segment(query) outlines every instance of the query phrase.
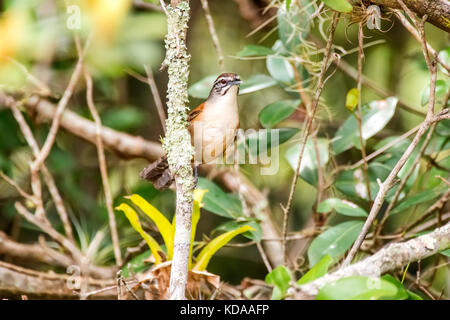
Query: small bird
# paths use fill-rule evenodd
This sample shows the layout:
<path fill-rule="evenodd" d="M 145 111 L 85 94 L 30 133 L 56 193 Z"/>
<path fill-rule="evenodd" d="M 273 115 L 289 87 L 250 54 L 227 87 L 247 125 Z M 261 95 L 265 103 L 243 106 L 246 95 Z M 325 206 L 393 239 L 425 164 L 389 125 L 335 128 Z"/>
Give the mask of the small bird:
<path fill-rule="evenodd" d="M 239 91 L 239 87 L 242 82 L 237 74 L 233 73 L 222 73 L 215 81 L 208 97 L 207 100 L 191 111 L 188 116 L 188 120 L 189 124 L 188 129 L 191 136 L 191 142 L 194 147 L 195 154 L 193 164 L 196 172 L 198 165 L 205 163 L 210 163 L 220 156 L 224 154 L 229 146 L 234 142 L 239 124 L 239 118 L 237 98 Z M 140 173 L 140 177 L 153 183 L 155 187 L 160 190 L 169 188 L 175 179 L 170 172 L 166 154 L 164 156 L 152 163 Z"/>

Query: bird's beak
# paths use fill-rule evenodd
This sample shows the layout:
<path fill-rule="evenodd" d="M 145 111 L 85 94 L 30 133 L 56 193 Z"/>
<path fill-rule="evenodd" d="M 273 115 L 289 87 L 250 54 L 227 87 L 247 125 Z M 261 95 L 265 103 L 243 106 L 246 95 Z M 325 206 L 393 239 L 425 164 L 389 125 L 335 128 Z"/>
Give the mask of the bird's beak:
<path fill-rule="evenodd" d="M 232 84 L 235 85 L 239 85 L 243 82 L 239 79 L 237 79 L 233 81 Z"/>

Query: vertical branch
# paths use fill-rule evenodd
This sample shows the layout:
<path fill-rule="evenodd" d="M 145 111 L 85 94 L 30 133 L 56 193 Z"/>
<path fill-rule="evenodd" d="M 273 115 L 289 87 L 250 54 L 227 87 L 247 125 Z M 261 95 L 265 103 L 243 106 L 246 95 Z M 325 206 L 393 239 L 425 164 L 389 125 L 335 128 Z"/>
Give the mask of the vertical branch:
<path fill-rule="evenodd" d="M 217 34 L 215 29 L 214 22 L 211 15 L 209 7 L 208 0 L 201 0 L 201 3 L 204 11 L 208 26 L 211 37 L 218 56 L 218 61 L 220 70 L 222 73 L 226 71 L 225 70 L 224 58 L 223 54 Z"/>
<path fill-rule="evenodd" d="M 122 261 L 119 240 L 117 229 L 116 221 L 113 208 L 113 202 L 110 189 L 107 168 L 101 132 L 102 128 L 101 120 L 94 103 L 93 96 L 93 85 L 91 75 L 84 69 L 84 75 L 87 87 L 86 92 L 87 103 L 90 111 L 95 122 L 96 134 L 96 144 L 99 164 L 106 204 L 112 240 L 115 258 L 117 266 L 122 266 Z"/>
<path fill-rule="evenodd" d="M 167 102 L 168 118 L 166 122 L 166 136 L 163 142 L 163 147 L 166 151 L 170 170 L 175 177 L 176 189 L 176 219 L 173 256 L 171 271 L 169 293 L 172 300 L 185 300 L 185 290 L 187 281 L 192 215 L 193 190 L 195 186 L 191 164 L 193 153 L 190 136 L 187 127 L 187 112 L 189 64 L 190 56 L 187 51 L 186 40 L 190 9 L 188 1 L 173 1 L 167 8 L 168 32 L 165 40 L 166 48 L 166 56 L 164 64 L 168 66 L 169 79 L 167 93 Z"/>
<path fill-rule="evenodd" d="M 356 117 L 358 123 L 359 137 L 361 149 L 362 158 L 363 162 L 363 169 L 368 198 L 370 204 L 372 200 L 370 189 L 369 171 L 366 152 L 364 142 L 362 135 L 362 120 L 363 118 L 361 102 L 362 104 L 362 69 L 364 56 L 363 45 L 364 36 L 363 31 L 363 24 L 364 23 L 360 22 L 358 32 L 358 70 L 357 79 L 358 101 L 357 107 L 358 109 L 358 114 Z"/>
<path fill-rule="evenodd" d="M 286 245 L 287 231 L 288 227 L 289 213 L 298 179 L 299 174 L 304 152 L 306 144 L 314 118 L 325 81 L 325 76 L 331 56 L 332 48 L 332 42 L 339 18 L 339 13 L 334 13 L 330 29 L 330 33 L 328 38 L 318 82 L 316 93 L 311 105 L 311 114 L 309 114 L 302 139 L 299 156 L 290 191 L 287 204 L 284 208 L 282 205 L 284 215 L 283 220 L 283 240 L 282 242 L 284 259 L 284 263 L 287 263 Z"/>

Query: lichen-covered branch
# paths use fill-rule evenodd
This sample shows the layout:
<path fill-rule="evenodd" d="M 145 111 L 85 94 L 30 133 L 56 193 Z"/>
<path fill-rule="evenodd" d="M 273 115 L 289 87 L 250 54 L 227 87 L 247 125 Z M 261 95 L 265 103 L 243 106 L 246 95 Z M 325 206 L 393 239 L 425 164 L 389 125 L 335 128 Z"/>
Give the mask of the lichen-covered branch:
<path fill-rule="evenodd" d="M 353 276 L 361 276 L 378 277 L 387 272 L 399 269 L 409 263 L 424 259 L 439 252 L 450 248 L 450 222 L 446 225 L 422 236 L 413 239 L 402 243 L 394 243 L 380 250 L 373 255 L 361 261 L 344 268 L 339 269 L 335 272 L 326 275 L 314 281 L 298 287 L 293 290 L 295 297 L 303 299 L 309 297 L 317 295 L 319 289 L 326 284 L 342 278 Z"/>
<path fill-rule="evenodd" d="M 166 57 L 164 63 L 168 68 L 169 77 L 167 95 L 168 118 L 166 122 L 166 136 L 163 142 L 163 147 L 167 154 L 170 171 L 175 176 L 176 190 L 176 219 L 173 256 L 170 283 L 170 299 L 175 300 L 185 299 L 185 290 L 187 281 L 192 213 L 193 190 L 195 186 L 191 163 L 193 156 L 190 135 L 187 128 L 188 100 L 188 87 L 189 65 L 190 56 L 187 51 L 186 40 L 190 9 L 187 0 L 179 3 L 173 3 L 179 1 L 173 1 L 167 9 L 168 33 L 165 40 L 166 48 Z"/>
<path fill-rule="evenodd" d="M 439 28 L 447 32 L 450 32 L 450 2 L 447 0 L 404 0 L 405 5 L 415 13 L 421 17 L 427 14 L 428 18 L 427 21 Z M 397 9 L 401 8 L 401 7 L 397 0 L 371 0 L 373 3 L 387 7 Z"/>

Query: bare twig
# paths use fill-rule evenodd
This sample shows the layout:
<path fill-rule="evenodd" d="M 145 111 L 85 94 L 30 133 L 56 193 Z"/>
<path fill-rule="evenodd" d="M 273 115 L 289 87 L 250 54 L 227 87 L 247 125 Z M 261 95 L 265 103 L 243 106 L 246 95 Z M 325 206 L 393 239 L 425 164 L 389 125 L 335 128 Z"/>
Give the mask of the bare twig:
<path fill-rule="evenodd" d="M 166 130 L 166 116 L 163 104 L 157 87 L 154 78 L 153 74 L 152 69 L 145 65 L 144 66 L 147 76 L 146 81 L 149 86 L 151 90 L 155 105 L 157 108 L 158 113 L 164 133 Z"/>
<path fill-rule="evenodd" d="M 358 116 L 355 113 L 358 124 L 359 137 L 363 164 L 364 179 L 366 184 L 367 196 L 370 204 L 372 202 L 372 198 L 371 194 L 370 187 L 369 171 L 365 146 L 363 137 L 362 126 L 362 122 L 363 116 L 361 103 L 362 101 L 362 72 L 364 56 L 363 44 L 364 46 L 363 22 L 360 21 L 358 31 L 358 74 L 357 79 L 358 101 L 357 105 L 358 111 Z"/>
<path fill-rule="evenodd" d="M 101 120 L 94 103 L 93 94 L 93 82 L 91 76 L 85 68 L 84 70 L 84 75 L 87 87 L 86 96 L 88 106 L 96 125 L 96 144 L 98 156 L 98 159 L 104 192 L 111 234 L 115 258 L 117 266 L 122 266 L 122 261 L 119 240 L 113 206 L 113 202 L 110 189 L 107 168 L 101 132 L 102 129 Z"/>
<path fill-rule="evenodd" d="M 422 123 L 414 139 L 392 170 L 387 178 L 380 186 L 379 191 L 361 232 L 351 249 L 343 264 L 343 268 L 349 265 L 356 254 L 378 213 L 383 203 L 388 191 L 392 188 L 393 185 L 398 173 L 404 165 L 420 141 L 422 137 L 434 122 L 435 91 L 436 87 L 437 69 L 437 63 L 429 61 L 429 59 L 424 32 L 423 21 L 419 26 L 421 30 L 424 57 L 430 69 L 429 70 L 431 74 L 430 93 L 429 103 L 426 118 Z M 398 0 L 400 4 L 402 0 Z"/>
<path fill-rule="evenodd" d="M 219 68 L 221 72 L 225 72 L 225 69 L 224 58 L 223 54 L 214 24 L 209 7 L 208 0 L 201 0 L 201 3 L 204 11 L 212 41 L 213 41 L 214 46 L 218 56 L 218 60 Z"/>
<path fill-rule="evenodd" d="M 286 207 L 282 207 L 284 213 L 283 222 L 283 239 L 287 238 L 288 227 L 289 213 L 298 179 L 300 169 L 307 140 L 309 136 L 311 127 L 317 108 L 325 81 L 325 74 L 328 68 L 328 64 L 330 60 L 332 49 L 332 42 L 339 19 L 339 13 L 334 13 L 332 22 L 330 28 L 330 32 L 325 51 L 315 96 L 311 106 L 311 114 L 308 115 L 308 119 L 305 127 L 300 146 L 300 151 L 294 175 L 292 182 Z M 286 240 L 284 240 L 282 244 L 283 248 L 284 262 L 287 263 L 286 244 Z"/>

